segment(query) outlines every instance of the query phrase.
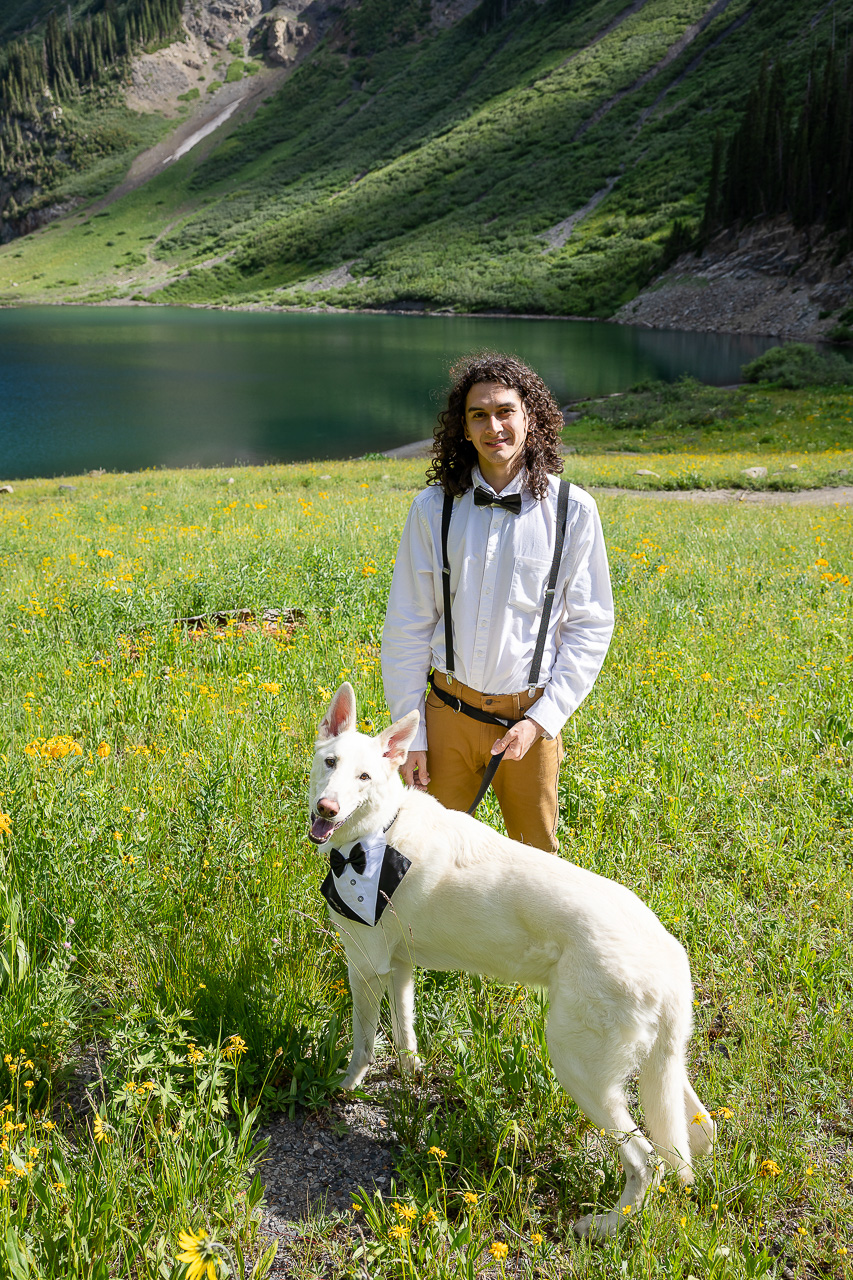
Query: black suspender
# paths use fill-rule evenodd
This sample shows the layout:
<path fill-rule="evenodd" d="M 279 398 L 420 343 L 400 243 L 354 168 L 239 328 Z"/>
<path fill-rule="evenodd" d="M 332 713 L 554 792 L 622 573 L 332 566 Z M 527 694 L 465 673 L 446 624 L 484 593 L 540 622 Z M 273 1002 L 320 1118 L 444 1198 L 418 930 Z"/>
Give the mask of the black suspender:
<path fill-rule="evenodd" d="M 455 661 L 454 655 L 450 585 L 450 570 L 448 550 L 448 536 L 454 501 L 453 496 L 445 492 L 442 513 L 441 535 L 443 564 L 442 575 L 445 636 L 445 657 L 448 683 L 453 679 Z"/>
<path fill-rule="evenodd" d="M 552 610 L 556 583 L 564 544 L 567 521 L 569 485 L 562 479 L 559 484 L 557 508 L 557 524 L 554 553 L 548 583 L 546 588 L 542 614 L 537 640 L 528 680 L 529 694 L 533 693 L 537 687 L 548 627 Z"/>
<path fill-rule="evenodd" d="M 554 597 L 566 532 L 569 494 L 569 484 L 564 480 L 559 481 L 557 505 L 557 525 L 554 552 L 545 595 L 537 640 L 528 679 L 529 692 L 533 692 L 537 687 Z M 455 665 L 451 608 L 450 571 L 448 548 L 448 536 L 454 501 L 453 495 L 445 493 L 442 511 L 441 532 L 442 560 L 443 564 L 442 573 L 445 638 L 445 660 L 448 682 L 453 678 Z"/>

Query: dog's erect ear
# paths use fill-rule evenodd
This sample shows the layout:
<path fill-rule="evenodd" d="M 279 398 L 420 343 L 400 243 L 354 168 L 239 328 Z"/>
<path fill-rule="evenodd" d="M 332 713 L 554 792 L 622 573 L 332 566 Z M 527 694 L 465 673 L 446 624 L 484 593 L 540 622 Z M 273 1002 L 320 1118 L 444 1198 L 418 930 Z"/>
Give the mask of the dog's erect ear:
<path fill-rule="evenodd" d="M 355 728 L 357 715 L 354 689 L 348 682 L 344 682 L 337 690 L 329 706 L 318 727 L 317 734 L 317 741 L 327 741 Z"/>
<path fill-rule="evenodd" d="M 393 767 L 398 768 L 405 762 L 410 745 L 417 730 L 420 719 L 420 714 L 417 710 L 413 710 L 380 734 L 378 740 L 382 748 L 383 756 L 388 759 Z"/>

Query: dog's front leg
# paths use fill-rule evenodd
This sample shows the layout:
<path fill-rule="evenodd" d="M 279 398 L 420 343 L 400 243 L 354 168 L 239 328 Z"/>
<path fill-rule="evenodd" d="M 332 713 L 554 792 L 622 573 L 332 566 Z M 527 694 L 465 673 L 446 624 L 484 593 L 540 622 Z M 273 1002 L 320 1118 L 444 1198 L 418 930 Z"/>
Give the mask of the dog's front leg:
<path fill-rule="evenodd" d="M 417 1054 L 417 1044 L 414 1026 L 414 986 L 412 965 L 406 957 L 395 957 L 391 963 L 391 977 L 390 1004 L 394 1042 L 400 1057 L 401 1069 L 409 1075 L 421 1070 L 422 1064 Z"/>
<path fill-rule="evenodd" d="M 382 999 L 386 988 L 386 977 L 374 971 L 366 972 L 358 968 L 351 960 L 348 965 L 349 982 L 353 1001 L 353 1049 L 346 1075 L 340 1087 L 353 1090 L 363 1080 L 373 1060 L 375 1039 Z"/>

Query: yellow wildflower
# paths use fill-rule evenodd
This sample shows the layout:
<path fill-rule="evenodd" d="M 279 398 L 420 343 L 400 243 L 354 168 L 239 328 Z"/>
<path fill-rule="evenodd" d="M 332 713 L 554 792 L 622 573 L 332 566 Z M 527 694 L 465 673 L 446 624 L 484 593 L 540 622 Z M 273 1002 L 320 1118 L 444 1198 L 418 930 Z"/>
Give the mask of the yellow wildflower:
<path fill-rule="evenodd" d="M 429 1154 L 434 1156 L 440 1160 L 446 1159 L 447 1152 L 436 1145 L 434 1145 L 429 1148 Z"/>
<path fill-rule="evenodd" d="M 761 1164 L 758 1171 L 760 1176 L 765 1177 L 778 1177 L 782 1172 L 781 1168 L 773 1159 L 766 1159 Z"/>
<path fill-rule="evenodd" d="M 401 1241 L 407 1239 L 410 1233 L 410 1228 L 401 1226 L 398 1224 L 394 1224 L 389 1230 L 389 1237 Z"/>
<path fill-rule="evenodd" d="M 543 1243 L 544 1237 L 542 1233 L 537 1231 L 531 1234 L 530 1239 L 531 1244 L 535 1246 L 539 1246 Z"/>
<path fill-rule="evenodd" d="M 224 1052 L 224 1056 L 234 1063 L 238 1062 L 241 1055 L 246 1052 L 247 1047 L 246 1044 L 240 1036 L 236 1034 L 228 1038 Z"/>
<path fill-rule="evenodd" d="M 501 1261 L 505 1260 L 508 1254 L 508 1248 L 507 1243 L 496 1241 L 489 1247 L 489 1252 L 496 1261 Z"/>
<path fill-rule="evenodd" d="M 216 1254 L 219 1246 L 204 1232 L 181 1231 L 178 1242 L 182 1252 L 177 1254 L 177 1260 L 187 1264 L 185 1280 L 218 1280 L 220 1272 Z"/>
<path fill-rule="evenodd" d="M 109 1145 L 112 1141 L 112 1138 L 108 1131 L 108 1127 L 104 1122 L 100 1114 L 95 1114 L 93 1121 L 93 1133 L 94 1139 L 99 1145 L 105 1143 Z"/>
<path fill-rule="evenodd" d="M 0 835 L 9 836 L 11 835 L 12 828 L 10 815 L 6 813 L 0 812 Z"/>
<path fill-rule="evenodd" d="M 102 759 L 108 758 L 111 752 L 111 747 L 107 742 L 103 741 L 99 743 L 99 744 L 96 750 L 97 755 Z"/>
<path fill-rule="evenodd" d="M 471 1191 L 464 1192 L 463 1198 L 466 1205 L 473 1207 L 477 1205 L 478 1201 L 478 1194 Z"/>

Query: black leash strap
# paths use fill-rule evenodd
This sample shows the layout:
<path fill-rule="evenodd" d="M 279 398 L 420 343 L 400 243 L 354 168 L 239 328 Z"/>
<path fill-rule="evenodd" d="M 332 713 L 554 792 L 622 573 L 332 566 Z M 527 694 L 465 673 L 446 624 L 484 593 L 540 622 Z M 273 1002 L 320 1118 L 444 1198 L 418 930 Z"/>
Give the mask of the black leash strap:
<path fill-rule="evenodd" d="M 535 649 L 528 679 L 528 691 L 531 697 L 537 687 L 566 533 L 569 492 L 569 484 L 564 480 L 559 480 L 557 503 L 557 524 L 554 550 Z M 445 656 L 446 676 L 448 684 L 454 679 L 455 661 L 453 639 L 448 538 L 454 500 L 451 494 L 445 493 L 442 510 L 441 532 L 443 605 L 445 634 Z M 520 722 L 498 717 L 467 704 L 438 688 L 430 676 L 430 686 L 439 699 L 457 711 L 484 723 L 495 724 L 508 728 Z M 486 793 L 505 753 L 502 752 L 492 757 L 486 770 L 478 794 L 468 812 L 473 815 Z"/>
<path fill-rule="evenodd" d="M 459 698 L 447 692 L 436 684 L 431 673 L 429 681 L 433 693 L 446 705 L 456 712 L 483 723 L 494 725 L 506 730 L 521 722 L 511 718 L 501 717 L 464 702 Z M 504 751 L 492 756 L 486 769 L 475 799 L 466 812 L 473 815 L 487 792 L 506 751 Z"/>

